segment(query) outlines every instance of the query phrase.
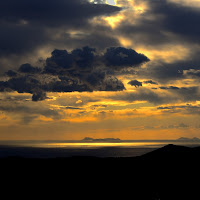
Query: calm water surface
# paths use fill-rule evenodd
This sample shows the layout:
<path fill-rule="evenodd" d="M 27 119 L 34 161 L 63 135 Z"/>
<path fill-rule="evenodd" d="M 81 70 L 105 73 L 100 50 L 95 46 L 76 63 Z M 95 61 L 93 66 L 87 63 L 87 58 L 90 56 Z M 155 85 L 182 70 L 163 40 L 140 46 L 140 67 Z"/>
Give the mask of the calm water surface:
<path fill-rule="evenodd" d="M 149 141 L 132 141 L 123 140 L 119 142 L 93 142 L 73 141 L 24 141 L 2 141 L 1 140 L 0 145 L 17 146 L 26 147 L 47 148 L 71 148 L 69 149 L 78 148 L 93 148 L 91 149 L 106 147 L 111 147 L 132 148 L 159 148 L 168 144 L 182 145 L 185 146 L 200 146 L 200 141 L 179 141 L 175 140 Z"/>
<path fill-rule="evenodd" d="M 181 141 L 138 141 L 123 140 L 118 142 L 95 142 L 73 141 L 0 141 L 0 157 L 6 157 L 15 156 L 32 158 L 36 157 L 37 158 L 51 158 L 60 157 L 83 156 L 108 157 L 130 157 L 139 156 L 152 151 L 156 149 L 164 146 L 168 144 L 171 144 L 187 146 L 200 146 L 200 142 L 195 141 L 191 142 L 189 141 L 185 142 Z"/>

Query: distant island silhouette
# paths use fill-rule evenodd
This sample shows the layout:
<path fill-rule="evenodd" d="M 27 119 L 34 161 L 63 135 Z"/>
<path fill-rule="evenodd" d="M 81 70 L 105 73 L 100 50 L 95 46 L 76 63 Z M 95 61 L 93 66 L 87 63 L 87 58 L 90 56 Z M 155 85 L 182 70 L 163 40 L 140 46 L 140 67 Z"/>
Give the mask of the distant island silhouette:
<path fill-rule="evenodd" d="M 89 142 L 121 142 L 124 141 L 118 138 L 96 138 L 86 137 L 84 138 L 80 141 Z M 200 141 L 200 139 L 196 137 L 190 138 L 184 137 L 180 137 L 180 138 L 173 140 L 176 141 Z M 169 141 L 167 140 L 141 140 L 144 141 Z M 131 141 L 135 141 L 133 140 L 128 140 Z M 128 141 L 127 139 L 126 141 Z M 171 141 L 173 141 L 172 139 Z"/>
<path fill-rule="evenodd" d="M 100 138 L 96 139 L 89 137 L 84 137 L 86 138 L 82 139 L 82 141 L 87 142 L 119 142 L 122 141 L 118 138 Z"/>
<path fill-rule="evenodd" d="M 185 137 L 181 137 L 176 140 L 183 141 L 200 141 L 200 139 L 196 137 L 190 138 Z"/>

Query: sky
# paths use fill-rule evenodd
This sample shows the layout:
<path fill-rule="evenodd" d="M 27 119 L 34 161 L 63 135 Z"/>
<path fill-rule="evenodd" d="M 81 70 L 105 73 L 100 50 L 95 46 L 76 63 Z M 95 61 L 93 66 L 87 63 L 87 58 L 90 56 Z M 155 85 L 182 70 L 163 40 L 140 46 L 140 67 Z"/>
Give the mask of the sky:
<path fill-rule="evenodd" d="M 0 130 L 0 140 L 64 140 L 81 139 L 85 137 L 100 138 L 113 138 L 142 140 L 165 139 L 176 139 L 180 137 L 200 137 L 200 37 L 200 0 L 89 0 L 17 0 L 0 0 L 0 15 Z"/>

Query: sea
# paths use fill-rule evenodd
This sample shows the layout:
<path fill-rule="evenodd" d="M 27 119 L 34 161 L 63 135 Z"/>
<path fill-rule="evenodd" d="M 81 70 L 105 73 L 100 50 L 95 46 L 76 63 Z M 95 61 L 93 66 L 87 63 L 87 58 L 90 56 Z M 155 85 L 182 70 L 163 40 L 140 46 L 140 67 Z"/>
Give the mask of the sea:
<path fill-rule="evenodd" d="M 95 141 L 73 140 L 61 141 L 57 140 L 35 141 L 30 140 L 22 141 L 0 141 L 0 157 L 6 157 L 15 156 L 20 157 L 49 158 L 81 156 L 104 157 L 132 157 L 139 156 L 152 151 L 156 149 L 160 148 L 169 144 L 179 145 L 183 146 L 194 147 L 200 146 L 200 140 L 139 140 L 122 140 L 114 142 L 106 141 L 99 141 L 93 142 Z"/>

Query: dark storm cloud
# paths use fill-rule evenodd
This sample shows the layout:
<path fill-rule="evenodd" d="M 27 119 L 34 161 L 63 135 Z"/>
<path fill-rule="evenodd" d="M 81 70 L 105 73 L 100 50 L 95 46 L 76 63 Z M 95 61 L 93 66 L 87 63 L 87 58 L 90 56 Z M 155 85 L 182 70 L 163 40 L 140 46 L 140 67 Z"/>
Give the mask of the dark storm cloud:
<path fill-rule="evenodd" d="M 43 27 L 38 26 L 36 27 L 32 25 L 28 24 L 26 25 L 7 22 L 2 22 L 2 20 L 0 17 L 0 56 L 7 56 L 11 54 L 23 54 L 31 51 L 35 49 L 40 46 L 44 45 L 50 39 L 49 36 Z"/>
<path fill-rule="evenodd" d="M 34 92 L 32 97 L 32 101 L 41 101 L 46 99 L 47 97 L 45 92 L 43 91 L 37 91 L 35 92 Z"/>
<path fill-rule="evenodd" d="M 199 28 L 200 13 L 200 9 L 196 7 L 190 7 L 186 6 L 183 4 L 179 4 L 170 2 L 167 0 L 163 0 L 159 1 L 157 0 L 155 1 L 151 1 L 150 5 L 151 3 L 152 12 L 163 15 L 162 25 L 164 29 L 177 34 L 184 37 L 184 39 L 187 39 L 194 42 L 199 42 L 200 26 Z"/>
<path fill-rule="evenodd" d="M 142 82 L 136 80 L 132 80 L 129 82 L 127 83 L 130 84 L 132 86 L 133 86 L 137 87 L 142 86 Z"/>
<path fill-rule="evenodd" d="M 52 53 L 50 58 L 47 58 L 46 62 L 45 71 L 46 73 L 59 74 L 68 73 L 75 74 L 76 72 L 75 70 L 83 71 L 91 70 L 93 67 L 94 55 L 95 49 L 87 47 L 83 47 L 82 49 L 76 49 L 69 53 L 65 50 L 54 50 Z"/>
<path fill-rule="evenodd" d="M 68 73 L 76 75 L 77 71 L 75 70 L 81 71 L 84 75 L 84 72 L 92 71 L 96 66 L 94 65 L 101 65 L 101 69 L 102 71 L 102 66 L 109 68 L 112 70 L 117 71 L 132 67 L 136 67 L 145 63 L 150 60 L 144 55 L 138 53 L 132 49 L 128 49 L 121 47 L 112 47 L 107 49 L 104 55 L 98 54 L 94 48 L 86 47 L 81 48 L 83 49 L 76 49 L 69 53 L 65 50 L 53 50 L 51 57 L 46 60 L 45 73 L 59 74 Z M 103 74 L 100 76 L 104 76 Z"/>
<path fill-rule="evenodd" d="M 72 29 L 79 31 L 83 29 L 84 30 L 90 30 L 89 35 L 93 28 L 89 20 L 97 16 L 110 15 L 120 11 L 121 9 L 115 6 L 111 6 L 106 4 L 98 4 L 90 3 L 86 0 L 42 0 L 44 1 L 36 0 L 28 0 L 30 1 L 22 0 L 17 1 L 13 0 L 1 0 L 0 5 L 0 52 L 0 56 L 6 56 L 15 54 L 19 55 L 23 55 L 31 52 L 43 46 L 51 44 L 56 46 L 63 40 L 57 36 L 57 40 L 56 42 L 53 36 L 61 34 L 62 31 L 66 33 Z M 102 45 L 105 47 L 105 43 L 110 36 L 106 37 L 106 35 L 102 41 Z M 97 37 L 93 30 L 93 41 L 97 41 Z M 64 37 L 64 38 L 72 41 L 74 39 L 71 37 Z M 112 39 L 113 45 L 117 43 L 116 39 Z M 88 35 L 84 37 L 84 39 L 88 37 Z M 105 41 L 103 45 L 103 40 Z"/>
<path fill-rule="evenodd" d="M 200 18 L 200 7 L 190 7 L 183 4 L 171 2 L 168 0 L 143 0 L 147 5 L 143 12 L 139 13 L 140 12 L 135 11 L 136 19 L 135 23 L 130 23 L 130 16 L 134 17 L 134 11 L 130 12 L 127 9 L 127 14 L 116 29 L 116 32 L 122 36 L 133 41 L 133 44 L 139 45 L 143 48 L 148 47 L 148 49 L 152 49 L 158 51 L 164 47 L 164 50 L 168 46 L 174 45 L 175 48 L 178 44 L 189 50 L 187 54 L 181 58 L 174 62 L 162 61 L 162 55 L 154 58 L 157 62 L 151 62 L 148 64 L 146 69 L 139 70 L 137 74 L 139 78 L 154 79 L 159 82 L 165 83 L 171 80 L 183 79 L 185 78 L 183 70 L 196 69 L 200 69 L 199 66 L 200 61 L 199 56 L 199 49 L 192 45 L 196 45 L 200 42 L 199 38 L 200 28 L 199 24 Z M 174 55 L 176 52 L 174 49 Z"/>
<path fill-rule="evenodd" d="M 200 13 L 200 9 L 196 7 L 189 7 L 179 3 L 169 2 L 169 0 L 154 0 L 150 1 L 148 0 L 144 0 L 148 5 L 148 9 L 146 9 L 144 13 L 140 14 L 139 18 L 136 23 L 132 24 L 128 22 L 126 18 L 123 20 L 118 28 L 118 31 L 125 36 L 129 37 L 131 39 L 136 43 L 153 45 L 153 46 L 172 43 L 180 41 L 185 42 L 199 42 L 200 26 L 199 28 Z M 172 33 L 176 35 L 172 35 L 174 36 L 165 33 Z M 127 17 L 131 17 L 128 14 Z"/>
<path fill-rule="evenodd" d="M 28 62 L 27 64 L 22 64 L 18 70 L 19 72 L 26 73 L 37 73 L 41 72 L 41 69 L 40 68 L 31 66 Z"/>
<path fill-rule="evenodd" d="M 0 81 L 0 92 L 3 92 L 10 91 L 9 87 L 7 82 L 3 81 Z"/>
<path fill-rule="evenodd" d="M 72 92 L 76 91 L 81 92 L 88 91 L 86 92 L 99 91 L 121 91 L 125 89 L 124 84 L 115 76 L 115 72 L 128 68 L 133 67 L 137 67 L 139 63 L 141 64 L 148 61 L 147 57 L 138 53 L 131 49 L 127 49 L 120 47 L 113 48 L 109 48 L 104 54 L 96 52 L 96 49 L 88 47 L 84 47 L 80 49 L 75 49 L 70 52 L 66 50 L 60 50 L 56 49 L 51 53 L 51 57 L 47 58 L 43 70 L 42 68 L 34 67 L 28 63 L 21 65 L 17 71 L 10 70 L 5 73 L 9 79 L 8 81 L 0 81 L 0 92 L 9 91 L 16 91 L 19 93 L 29 93 L 33 94 L 32 99 L 34 101 L 41 101 L 47 99 L 46 92 Z M 112 66 L 108 65 L 106 58 L 108 52 L 110 52 L 109 59 L 112 60 L 118 56 L 115 52 L 116 49 L 123 50 L 118 52 L 119 53 L 123 52 L 128 54 L 128 61 L 122 57 L 122 59 L 118 66 L 116 65 Z M 115 53 L 111 55 L 111 49 Z M 141 85 L 141 83 L 137 81 L 137 85 Z M 114 71 L 111 76 L 110 71 Z M 131 52 L 133 55 L 132 57 Z"/>
<path fill-rule="evenodd" d="M 95 72 L 88 75 L 87 78 L 88 83 L 90 83 L 92 85 L 96 86 L 100 81 L 105 79 L 106 73 L 104 72 L 98 71 L 100 72 Z"/>
<path fill-rule="evenodd" d="M 4 74 L 10 77 L 15 77 L 17 74 L 18 73 L 12 70 L 9 70 Z"/>
<path fill-rule="evenodd" d="M 50 73 L 56 75 L 61 75 L 61 80 L 64 73 L 67 77 L 77 81 L 78 80 L 79 84 L 83 83 L 87 85 L 89 89 L 85 90 L 91 91 L 95 90 L 104 91 L 116 91 L 125 89 L 123 83 L 114 77 L 115 73 L 124 69 L 141 65 L 149 60 L 145 55 L 139 54 L 135 51 L 131 49 L 121 48 L 123 47 L 117 47 L 107 48 L 105 54 L 98 54 L 94 48 L 86 47 L 81 48 L 83 49 L 75 49 L 70 53 L 65 50 L 56 50 L 52 52 L 52 56 L 47 59 L 44 73 Z M 116 59 L 119 63 L 117 65 Z"/>
<path fill-rule="evenodd" d="M 74 26 L 75 25 L 79 26 L 87 20 L 93 17 L 101 15 L 107 15 L 117 11 L 120 11 L 121 9 L 117 7 L 104 4 L 98 4 L 90 3 L 86 0 L 42 0 L 44 1 L 36 0 L 28 0 L 30 1 L 22 0 L 18 0 L 17 2 L 14 0 L 1 0 L 0 17 L 1 21 L 13 22 L 17 22 L 24 21 L 28 23 L 37 24 L 48 26 L 58 26 L 66 24 Z"/>
<path fill-rule="evenodd" d="M 3 83 L 6 85 L 5 89 L 6 87 L 11 89 L 20 93 L 33 93 L 33 91 L 40 87 L 40 82 L 36 79 L 34 77 L 28 76 L 20 76 L 22 77 L 12 78 L 10 79 L 6 82 Z"/>
<path fill-rule="evenodd" d="M 121 47 L 111 47 L 110 49 L 109 47 L 104 55 L 104 58 L 106 62 L 107 65 L 114 68 L 131 67 L 139 66 L 140 65 L 146 62 L 148 62 L 150 61 L 145 55 L 137 53 L 137 52 L 132 49 L 128 49 Z"/>

